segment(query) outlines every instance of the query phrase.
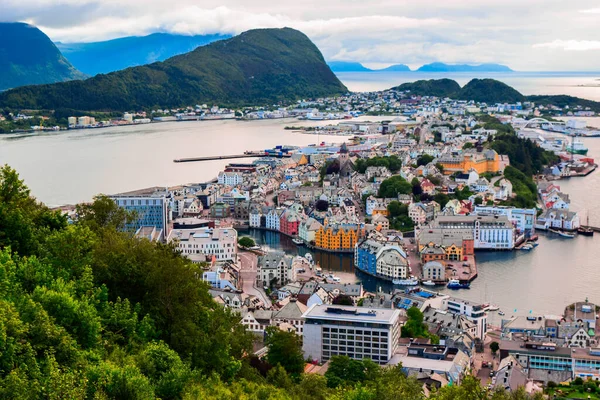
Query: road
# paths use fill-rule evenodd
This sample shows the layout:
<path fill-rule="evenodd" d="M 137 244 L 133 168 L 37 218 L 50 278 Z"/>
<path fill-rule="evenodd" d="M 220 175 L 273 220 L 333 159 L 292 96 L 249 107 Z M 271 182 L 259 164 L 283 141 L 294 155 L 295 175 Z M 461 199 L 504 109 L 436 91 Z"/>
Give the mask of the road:
<path fill-rule="evenodd" d="M 262 300 L 266 308 L 270 308 L 272 305 L 271 301 L 261 288 L 257 288 L 256 283 L 256 279 L 258 272 L 258 259 L 255 254 L 248 252 L 239 252 L 238 254 L 241 264 L 240 275 L 242 283 L 243 292 L 249 295 L 253 295 Z"/>

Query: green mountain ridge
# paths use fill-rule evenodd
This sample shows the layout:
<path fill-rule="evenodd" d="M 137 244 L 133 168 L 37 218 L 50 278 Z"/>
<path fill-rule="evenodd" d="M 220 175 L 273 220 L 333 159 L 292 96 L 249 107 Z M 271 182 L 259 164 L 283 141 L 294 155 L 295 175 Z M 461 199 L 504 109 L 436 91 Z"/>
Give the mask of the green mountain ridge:
<path fill-rule="evenodd" d="M 55 45 L 42 31 L 25 23 L 0 23 L 0 37 L 4 40 L 0 41 L 0 90 L 4 90 L 25 85 L 52 83 L 85 78 L 86 76 L 72 66 Z"/>
<path fill-rule="evenodd" d="M 580 98 L 566 95 L 524 95 L 510 86 L 500 81 L 493 79 L 473 79 L 461 88 L 456 81 L 445 78 L 442 79 L 418 80 L 414 82 L 408 82 L 392 88 L 389 90 L 405 91 L 409 91 L 413 94 L 419 96 L 431 96 L 452 98 L 458 100 L 471 100 L 493 104 L 497 103 L 530 101 L 542 105 L 555 105 L 561 107 L 569 106 L 571 108 L 575 106 L 588 107 L 593 111 L 600 112 L 600 102 Z"/>
<path fill-rule="evenodd" d="M 78 110 L 106 110 L 119 111 L 155 107 L 174 107 L 207 103 L 231 106 L 252 105 L 336 95 L 347 92 L 347 88 L 340 82 L 327 65 L 320 51 L 303 33 L 290 28 L 250 30 L 230 39 L 214 42 L 185 54 L 173 57 L 165 61 L 143 66 L 134 67 L 81 81 L 23 87 L 0 94 L 0 105 L 5 107 L 43 109 L 70 108 Z"/>

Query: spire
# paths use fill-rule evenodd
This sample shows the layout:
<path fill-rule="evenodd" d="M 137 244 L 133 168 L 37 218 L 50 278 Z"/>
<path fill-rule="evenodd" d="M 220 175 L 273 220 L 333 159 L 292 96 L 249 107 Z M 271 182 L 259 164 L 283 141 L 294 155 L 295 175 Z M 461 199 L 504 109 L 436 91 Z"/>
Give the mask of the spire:
<path fill-rule="evenodd" d="M 341 145 L 340 150 L 340 154 L 347 154 L 348 152 L 347 146 L 345 142 Z"/>

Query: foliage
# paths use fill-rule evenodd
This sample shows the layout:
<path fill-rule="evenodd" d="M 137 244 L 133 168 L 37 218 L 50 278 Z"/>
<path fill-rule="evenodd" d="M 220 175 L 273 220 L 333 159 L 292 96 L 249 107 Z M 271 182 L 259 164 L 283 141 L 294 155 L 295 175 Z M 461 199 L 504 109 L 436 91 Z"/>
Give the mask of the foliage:
<path fill-rule="evenodd" d="M 513 134 L 503 134 L 495 136 L 491 146 L 499 154 L 504 154 L 508 155 L 511 165 L 519 170 L 528 176 L 540 173 L 545 165 L 553 164 L 558 161 L 558 157 L 554 153 L 546 151 L 528 139 L 522 139 Z"/>
<path fill-rule="evenodd" d="M 251 238 L 246 236 L 244 236 L 238 239 L 238 243 L 241 247 L 246 248 L 250 248 L 256 246 L 256 245 L 255 241 Z"/>
<path fill-rule="evenodd" d="M 186 54 L 173 57 L 165 61 L 126 69 L 108 74 L 100 74 L 86 80 L 18 88 L 0 94 L 0 104 L 11 108 L 50 109 L 62 107 L 84 110 L 111 110 L 122 111 L 147 108 L 168 108 L 207 103 L 231 106 L 285 102 L 300 98 L 317 98 L 345 93 L 347 89 L 330 70 L 317 47 L 301 32 L 288 28 L 250 30 L 230 39 L 214 42 Z"/>
<path fill-rule="evenodd" d="M 402 166 L 402 161 L 395 155 L 387 157 L 375 157 L 367 159 L 357 159 L 354 165 L 356 171 L 360 173 L 365 173 L 368 167 L 373 166 L 382 167 L 386 167 L 390 172 L 394 173 L 398 171 Z"/>
<path fill-rule="evenodd" d="M 340 305 L 353 306 L 354 302 L 351 297 L 345 294 L 340 294 L 334 298 L 332 302 L 332 304 Z"/>
<path fill-rule="evenodd" d="M 578 106 L 584 108 L 584 109 L 589 107 L 591 111 L 600 112 L 600 102 L 580 98 L 566 95 L 531 95 L 527 96 L 527 100 L 533 102 L 537 105 L 553 105 L 562 108 L 568 107 L 570 109 L 577 109 Z"/>
<path fill-rule="evenodd" d="M 390 226 L 394 229 L 402 231 L 409 231 L 413 229 L 414 225 L 413 221 L 409 218 L 408 213 L 408 206 L 404 204 L 397 201 L 391 201 L 387 208 L 390 218 Z"/>
<path fill-rule="evenodd" d="M 422 154 L 417 160 L 417 165 L 419 166 L 423 166 L 428 164 L 434 160 L 434 157 L 427 154 Z"/>
<path fill-rule="evenodd" d="M 466 84 L 461 90 L 457 98 L 463 100 L 472 100 L 477 102 L 496 103 L 502 103 L 506 102 L 511 103 L 522 101 L 524 101 L 525 97 L 515 89 L 497 80 L 487 78 L 489 79 L 473 79 Z"/>
<path fill-rule="evenodd" d="M 266 343 L 269 348 L 267 355 L 267 360 L 270 364 L 275 366 L 280 365 L 289 373 L 294 375 L 298 375 L 302 373 L 304 369 L 304 361 L 299 336 L 294 332 L 285 332 L 276 327 L 268 327 L 266 333 Z"/>
<path fill-rule="evenodd" d="M 489 346 L 491 351 L 495 354 L 499 349 L 500 347 L 498 342 L 494 341 L 492 342 L 491 342 Z"/>
<path fill-rule="evenodd" d="M 329 207 L 329 203 L 325 200 L 318 200 L 315 204 L 315 209 L 318 211 L 322 212 L 327 211 Z"/>
<path fill-rule="evenodd" d="M 398 194 L 408 194 L 412 193 L 412 185 L 399 175 L 396 175 L 384 180 L 380 185 L 378 196 L 385 198 L 394 198 L 398 196 Z"/>
<path fill-rule="evenodd" d="M 463 145 L 462 149 L 465 150 L 474 148 L 474 147 L 473 143 L 469 142 L 467 142 Z"/>
<path fill-rule="evenodd" d="M 410 91 L 411 94 L 425 96 L 448 97 L 453 97 L 461 90 L 460 86 L 456 81 L 445 78 L 443 79 L 417 80 L 416 82 L 405 83 L 391 89 L 391 90 L 404 91 Z"/>
<path fill-rule="evenodd" d="M 505 203 L 508 205 L 512 205 L 516 207 L 529 208 L 535 208 L 537 203 L 537 188 L 535 182 L 518 169 L 512 166 L 507 166 L 504 172 L 505 178 L 510 181 L 513 187 L 513 193 L 517 195 Z"/>
<path fill-rule="evenodd" d="M 413 306 L 407 310 L 407 315 L 408 319 L 402 329 L 401 336 L 411 338 L 429 338 L 435 344 L 439 343 L 439 338 L 435 335 L 431 334 L 428 329 L 426 324 L 424 322 L 424 317 L 422 312 L 418 308 Z"/>

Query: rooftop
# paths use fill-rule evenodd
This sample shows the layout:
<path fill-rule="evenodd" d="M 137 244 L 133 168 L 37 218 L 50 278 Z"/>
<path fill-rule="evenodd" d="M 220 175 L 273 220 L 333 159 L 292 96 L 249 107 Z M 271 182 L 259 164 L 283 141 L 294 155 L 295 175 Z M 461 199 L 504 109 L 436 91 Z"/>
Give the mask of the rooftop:
<path fill-rule="evenodd" d="M 337 321 L 347 321 L 369 323 L 375 323 L 392 325 L 400 318 L 400 311 L 396 309 L 370 308 L 364 308 L 351 306 L 329 305 L 313 305 L 304 313 L 303 317 L 308 320 L 315 319 Z"/>

